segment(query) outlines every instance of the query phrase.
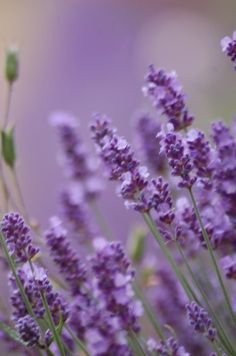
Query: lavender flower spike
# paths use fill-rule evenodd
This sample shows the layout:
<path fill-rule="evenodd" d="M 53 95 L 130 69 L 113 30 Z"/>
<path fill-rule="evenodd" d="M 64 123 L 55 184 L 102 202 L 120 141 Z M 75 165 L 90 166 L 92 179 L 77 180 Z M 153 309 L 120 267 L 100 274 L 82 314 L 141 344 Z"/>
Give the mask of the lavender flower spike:
<path fill-rule="evenodd" d="M 236 31 L 234 31 L 231 39 L 229 36 L 225 36 L 221 41 L 221 43 L 222 51 L 226 53 L 226 54 L 231 60 L 234 64 L 234 68 L 236 71 Z"/>
<path fill-rule="evenodd" d="M 103 299 L 107 309 L 119 318 L 122 326 L 125 330 L 132 328 L 135 332 L 139 331 L 138 317 L 142 315 L 142 307 L 140 302 L 134 299 L 134 294 L 131 283 L 134 277 L 134 271 L 131 269 L 129 260 L 127 258 L 120 242 L 115 242 L 109 243 L 102 239 L 94 240 L 97 247 L 97 254 L 91 258 L 92 269 L 96 277 L 96 281 L 100 296 L 101 299 Z"/>
<path fill-rule="evenodd" d="M 32 241 L 30 235 L 30 229 L 25 223 L 22 217 L 17 213 L 11 212 L 13 213 L 6 214 L 3 218 L 1 222 L 1 230 L 5 239 L 10 253 L 15 256 L 17 262 L 25 262 L 33 258 L 40 250 L 32 245 Z"/>
<path fill-rule="evenodd" d="M 169 73 L 162 69 L 156 70 L 154 66 L 150 64 L 148 73 L 146 76 L 146 85 L 143 89 L 144 94 L 150 98 L 154 106 L 159 110 L 161 114 L 167 116 L 168 122 L 173 125 L 175 130 L 180 130 L 185 128 L 191 125 L 194 119 L 189 113 L 185 101 L 186 97 L 182 90 L 182 87 L 178 81 L 177 78 L 176 72 L 173 71 Z"/>
<path fill-rule="evenodd" d="M 68 241 L 67 236 L 67 232 L 62 226 L 60 219 L 56 217 L 50 218 L 50 228 L 45 234 L 46 239 L 52 255 L 54 261 L 59 267 L 60 271 L 70 286 L 72 294 L 76 295 L 80 294 L 81 289 L 81 285 L 86 281 L 86 271 L 85 267 L 79 259 Z"/>
<path fill-rule="evenodd" d="M 148 114 L 144 114 L 139 117 L 136 125 L 137 137 L 139 143 L 140 141 L 139 147 L 140 145 L 140 150 L 143 155 L 145 162 L 149 167 L 155 174 L 163 174 L 166 169 L 166 162 L 164 154 L 160 152 L 160 138 L 156 136 L 161 130 L 161 124 L 154 118 Z"/>
<path fill-rule="evenodd" d="M 190 303 L 186 304 L 186 308 L 189 320 L 195 331 L 204 334 L 209 340 L 213 342 L 215 340 L 216 334 L 216 330 L 212 325 L 212 321 L 207 312 L 201 307 L 193 301 Z"/>
<path fill-rule="evenodd" d="M 16 329 L 17 329 L 20 336 L 21 336 L 22 340 L 26 342 L 28 346 L 32 346 L 36 344 L 37 344 L 38 341 L 40 336 L 40 330 L 38 325 L 34 319 L 31 316 L 27 315 L 18 320 L 16 324 Z"/>
<path fill-rule="evenodd" d="M 166 342 L 163 341 L 159 344 L 157 344 L 155 340 L 151 339 L 150 338 L 147 342 L 147 347 L 149 352 L 156 356 L 165 356 L 169 355 L 176 356 L 190 356 L 190 354 L 185 351 L 184 347 L 179 345 L 177 341 L 172 337 L 171 337 L 166 340 Z"/>

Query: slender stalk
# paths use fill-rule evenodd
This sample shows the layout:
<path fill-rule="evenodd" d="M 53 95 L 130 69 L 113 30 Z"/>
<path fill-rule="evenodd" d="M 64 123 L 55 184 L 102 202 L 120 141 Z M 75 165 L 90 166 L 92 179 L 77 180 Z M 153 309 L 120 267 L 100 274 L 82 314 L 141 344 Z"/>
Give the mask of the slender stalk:
<path fill-rule="evenodd" d="M 57 332 L 52 316 L 50 310 L 45 296 L 44 293 L 41 293 L 41 296 L 43 304 L 48 320 L 48 322 L 50 326 L 50 330 L 51 330 L 55 341 L 57 345 L 61 356 L 65 356 L 65 353 L 62 341 L 60 337 Z"/>
<path fill-rule="evenodd" d="M 196 216 L 198 220 L 202 231 L 203 237 L 207 246 L 211 259 L 213 267 L 215 271 L 224 296 L 227 307 L 232 318 L 236 326 L 236 317 L 233 310 L 229 296 L 225 287 L 224 282 L 219 269 L 213 250 L 211 244 L 208 234 L 205 228 L 195 199 L 193 193 L 191 189 L 189 189 L 189 192 Z"/>
<path fill-rule="evenodd" d="M 137 284 L 134 284 L 134 287 L 137 297 L 141 300 L 145 311 L 158 336 L 159 336 L 161 340 L 165 340 L 165 337 L 162 331 L 161 326 L 157 318 L 154 316 L 155 314 L 152 309 L 145 295 L 142 291 L 138 286 Z"/>
<path fill-rule="evenodd" d="M 9 83 L 8 86 L 8 88 L 6 100 L 6 105 L 5 110 L 4 121 L 3 128 L 5 129 L 8 123 L 9 118 L 10 110 L 12 95 L 12 91 L 13 87 L 12 83 Z"/>
<path fill-rule="evenodd" d="M 219 321 L 215 312 L 208 300 L 208 298 L 205 292 L 200 283 L 195 276 L 189 263 L 178 242 L 178 241 L 175 240 L 177 248 L 183 260 L 187 270 L 189 273 L 193 281 L 201 294 L 203 299 L 207 306 L 212 316 L 217 329 L 220 340 L 223 345 L 222 347 L 226 349 L 227 349 L 227 351 L 232 353 L 232 355 L 236 355 L 236 352 L 234 351 L 234 347 L 226 334 L 224 330 L 224 327 L 222 326 L 220 321 Z"/>
<path fill-rule="evenodd" d="M 131 342 L 132 346 L 133 347 L 135 351 L 135 355 L 140 356 L 138 355 L 143 356 L 147 356 L 145 351 L 144 351 L 142 346 L 137 336 L 133 330 L 130 330 L 129 333 L 129 338 Z"/>
<path fill-rule="evenodd" d="M 153 235 L 157 241 L 162 251 L 166 257 L 177 277 L 184 289 L 186 294 L 190 300 L 194 299 L 198 304 L 200 303 L 198 298 L 186 279 L 182 272 L 179 268 L 171 254 L 168 248 L 162 239 L 151 217 L 149 213 L 145 213 L 143 214 L 142 214 L 144 219 L 146 223 L 150 229 Z"/>
<path fill-rule="evenodd" d="M 25 304 L 27 310 L 30 315 L 36 320 L 32 307 L 25 292 L 24 288 L 16 271 L 16 269 L 13 261 L 8 251 L 8 249 L 4 238 L 1 232 L 0 235 L 0 241 L 6 257 L 7 261 L 15 279 L 17 285 L 19 289 L 23 300 Z"/>
<path fill-rule="evenodd" d="M 84 353 L 87 356 L 89 356 L 89 354 L 87 350 L 86 349 L 86 348 L 83 343 L 73 332 L 68 325 L 65 324 L 64 326 L 68 333 L 69 333 L 73 340 L 77 345 Z"/>

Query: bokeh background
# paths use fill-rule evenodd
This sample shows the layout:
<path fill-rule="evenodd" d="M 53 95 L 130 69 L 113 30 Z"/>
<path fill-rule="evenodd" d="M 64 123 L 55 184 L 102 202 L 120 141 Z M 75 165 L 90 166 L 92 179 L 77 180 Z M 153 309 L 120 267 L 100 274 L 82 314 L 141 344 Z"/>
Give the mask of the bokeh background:
<path fill-rule="evenodd" d="M 58 191 L 63 182 L 63 176 L 56 159 L 57 151 L 56 136 L 48 122 L 48 118 L 51 112 L 57 110 L 68 111 L 79 117 L 81 125 L 81 134 L 89 147 L 91 145 L 88 127 L 92 111 L 106 112 L 112 119 L 123 135 L 133 140 L 132 128 L 135 115 L 141 110 L 149 108 L 149 102 L 142 97 L 141 89 L 148 64 L 153 63 L 169 70 L 176 69 L 187 93 L 189 106 L 197 118 L 196 125 L 207 129 L 212 119 L 220 117 L 229 122 L 236 111 L 236 74 L 234 75 L 231 64 L 221 52 L 219 41 L 225 34 L 230 35 L 236 27 L 236 0 L 230 0 L 65 0 L 0 0 L 0 68 L 3 68 L 5 48 L 10 44 L 17 44 L 20 49 L 20 79 L 15 85 L 10 117 L 18 124 L 16 133 L 19 177 L 28 209 L 45 227 L 49 217 L 58 212 Z M 122 201 L 116 197 L 113 187 L 107 182 L 107 189 L 100 203 L 101 207 L 120 236 L 127 234 L 132 213 L 124 210 Z M 0 110 L 3 115 L 6 96 L 6 87 L 3 71 L 0 77 Z"/>

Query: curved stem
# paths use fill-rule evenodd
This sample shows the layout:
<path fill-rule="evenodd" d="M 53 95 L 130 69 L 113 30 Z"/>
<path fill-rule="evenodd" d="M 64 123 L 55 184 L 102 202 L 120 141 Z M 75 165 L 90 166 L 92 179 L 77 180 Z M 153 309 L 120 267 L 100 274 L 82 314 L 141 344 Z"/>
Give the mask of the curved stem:
<path fill-rule="evenodd" d="M 233 310 L 229 296 L 225 287 L 224 282 L 219 269 L 213 250 L 211 244 L 210 239 L 206 230 L 203 223 L 195 198 L 191 189 L 187 190 L 189 191 L 190 196 L 194 209 L 197 218 L 199 222 L 206 245 L 210 255 L 213 267 L 215 271 L 225 299 L 226 304 L 233 321 L 236 326 L 236 317 Z"/>
<path fill-rule="evenodd" d="M 182 249 L 179 245 L 178 241 L 175 240 L 177 248 L 182 258 L 187 269 L 193 281 L 200 292 L 204 301 L 206 304 L 213 318 L 213 319 L 218 331 L 218 335 L 220 340 L 223 345 L 222 347 L 226 349 L 227 349 L 228 352 L 232 353 L 232 355 L 236 355 L 236 352 L 234 351 L 234 347 L 226 334 L 224 330 L 224 326 L 222 326 L 214 310 L 208 300 L 208 298 L 205 292 L 200 283 L 195 276 L 189 263 Z"/>
<path fill-rule="evenodd" d="M 65 353 L 62 341 L 60 337 L 57 332 L 52 316 L 48 305 L 47 300 L 44 294 L 45 293 L 41 293 L 41 296 L 43 304 L 48 320 L 48 322 L 50 326 L 50 330 L 51 330 L 55 341 L 57 345 L 61 356 L 65 356 Z"/>
<path fill-rule="evenodd" d="M 168 248 L 164 242 L 151 217 L 149 213 L 145 213 L 143 214 L 142 214 L 144 219 L 146 223 L 150 229 L 153 235 L 157 241 L 163 253 L 166 257 L 177 277 L 184 289 L 186 294 L 190 300 L 193 299 L 199 304 L 200 303 L 198 298 L 186 279 L 182 272 L 179 268 L 171 254 Z"/>

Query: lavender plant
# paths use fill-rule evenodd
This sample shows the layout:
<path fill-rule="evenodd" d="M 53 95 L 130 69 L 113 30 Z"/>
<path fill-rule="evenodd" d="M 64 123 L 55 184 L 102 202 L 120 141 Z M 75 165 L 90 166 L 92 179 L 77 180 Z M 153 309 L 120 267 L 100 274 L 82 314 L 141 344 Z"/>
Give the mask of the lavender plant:
<path fill-rule="evenodd" d="M 194 117 L 189 111 L 184 92 L 175 72 L 170 72 L 150 66 L 146 75 L 143 92 L 152 102 L 156 116 L 145 113 L 137 120 L 136 130 L 137 152 L 117 130 L 106 115 L 95 114 L 92 119 L 90 131 L 97 153 L 89 152 L 82 141 L 77 120 L 66 113 L 54 113 L 50 120 L 58 135 L 60 147 L 60 160 L 66 179 L 59 196 L 58 216 L 51 217 L 46 231 L 33 223 L 21 192 L 16 167 L 16 150 L 14 138 L 14 129 L 9 119 L 12 90 L 19 75 L 19 53 L 13 48 L 7 50 L 5 74 L 8 87 L 7 104 L 1 134 L 0 180 L 2 192 L 0 233 L 1 261 L 9 282 L 9 301 L 0 298 L 1 317 L 0 324 L 2 346 L 9 352 L 27 355 L 65 355 L 118 356 L 143 355 L 152 356 L 223 355 L 236 356 L 236 310 L 235 287 L 236 271 L 236 207 L 236 138 L 234 126 L 228 127 L 222 122 L 213 122 L 210 137 L 193 127 Z M 134 209 L 143 221 L 141 228 L 135 228 L 129 250 L 130 256 L 126 252 L 125 241 L 113 240 L 109 225 L 99 208 L 99 198 L 103 190 L 103 182 L 106 178 L 117 183 L 117 191 L 127 209 Z M 234 33 L 232 38 L 226 37 L 221 41 L 222 49 L 235 65 L 236 42 Z M 6 175 L 8 166 L 12 178 L 12 185 Z M 105 169 L 105 177 L 101 177 L 100 163 Z"/>

